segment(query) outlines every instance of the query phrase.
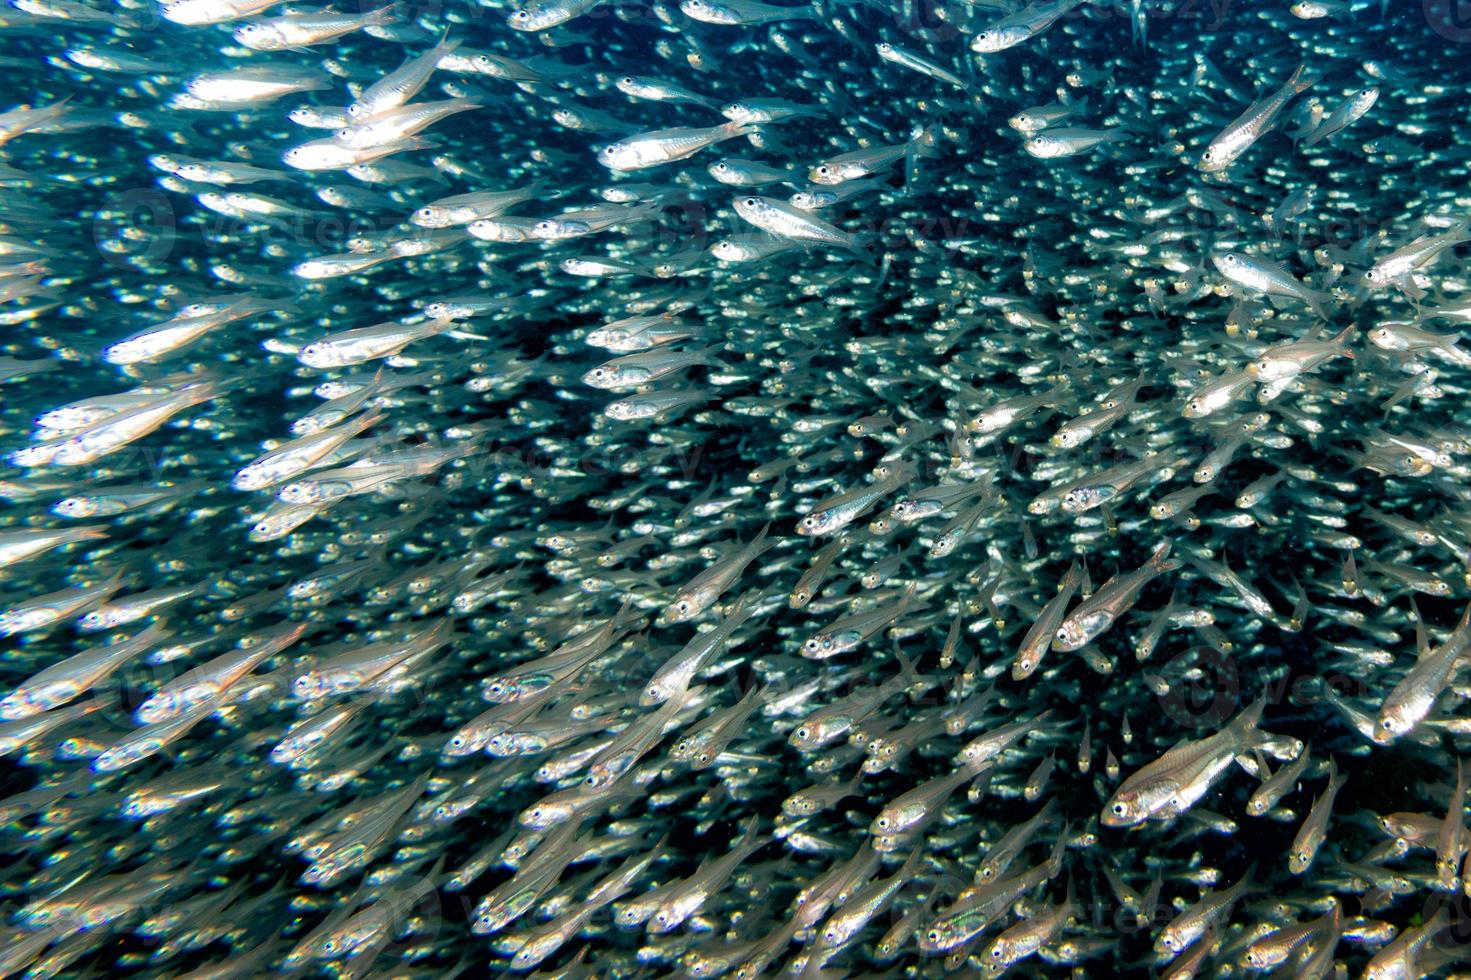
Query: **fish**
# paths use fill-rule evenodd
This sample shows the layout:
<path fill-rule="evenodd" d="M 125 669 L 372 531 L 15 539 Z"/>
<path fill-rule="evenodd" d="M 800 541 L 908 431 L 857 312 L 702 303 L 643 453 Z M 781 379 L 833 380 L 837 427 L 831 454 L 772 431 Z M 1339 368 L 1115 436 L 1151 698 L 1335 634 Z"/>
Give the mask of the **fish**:
<path fill-rule="evenodd" d="M 1168 558 L 1172 544 L 1167 542 L 1155 549 L 1148 561 L 1136 571 L 1112 578 L 1065 616 L 1055 632 L 1051 645 L 1052 649 L 1066 651 L 1077 650 L 1095 639 L 1104 631 L 1110 628 L 1121 614 L 1133 605 L 1142 589 L 1156 577 L 1174 570 L 1180 566 L 1178 560 Z"/>
<path fill-rule="evenodd" d="M 1328 785 L 1313 805 L 1294 839 L 1289 855 L 1289 869 L 1291 873 L 1301 875 L 1310 869 L 1327 835 L 1327 827 L 1335 799 L 1344 786 L 1345 778 L 1339 775 L 1335 761 L 1330 759 L 1327 767 Z"/>
<path fill-rule="evenodd" d="M 977 33 L 970 43 L 970 48 L 973 52 L 989 54 L 1000 52 L 1027 42 L 1041 34 L 1059 20 L 1082 4 L 1085 0 L 1044 0 L 1024 7 L 995 21 Z"/>
<path fill-rule="evenodd" d="M 1213 137 L 1201 155 L 1198 164 L 1200 171 L 1208 173 L 1222 173 L 1273 128 L 1277 118 L 1291 100 L 1317 83 L 1321 77 L 1308 71 L 1306 64 L 1300 64 L 1293 71 L 1281 87 L 1255 101 L 1233 121 Z"/>
<path fill-rule="evenodd" d="M 1371 111 L 1378 99 L 1379 89 L 1372 86 L 1352 93 L 1310 133 L 1302 142 L 1303 147 L 1312 147 L 1336 136 Z"/>
<path fill-rule="evenodd" d="M 886 42 L 879 42 L 875 47 L 876 52 L 882 60 L 893 63 L 946 83 L 963 90 L 969 90 L 968 83 L 943 66 L 910 51 Z"/>
<path fill-rule="evenodd" d="M 761 3 L 756 0 L 681 0 L 680 9 L 687 17 L 702 23 L 727 26 L 744 26 L 798 19 L 811 19 L 815 14 L 806 12 L 801 5 L 786 6 Z"/>
<path fill-rule="evenodd" d="M 1380 743 L 1388 743 L 1409 733 L 1428 715 L 1445 684 L 1456 661 L 1471 641 L 1471 607 L 1467 608 L 1451 636 L 1436 648 L 1422 650 L 1416 662 L 1385 696 L 1378 710 L 1373 738 Z"/>
<path fill-rule="evenodd" d="M 817 244 L 834 246 L 865 258 L 870 258 L 866 239 L 845 231 L 795 206 L 770 198 L 748 196 L 736 199 L 734 207 L 737 214 L 756 228 L 782 239 L 787 239 L 804 248 Z"/>
<path fill-rule="evenodd" d="M 1196 741 L 1183 741 L 1159 758 L 1123 781 L 1105 806 L 1101 820 L 1107 826 L 1130 826 L 1145 820 L 1167 820 L 1179 816 L 1203 796 L 1238 756 L 1244 756 L 1253 750 L 1268 749 L 1289 759 L 1299 755 L 1303 747 L 1293 739 L 1280 746 L 1274 738 L 1256 727 L 1266 704 L 1265 698 L 1259 698 L 1217 733 Z"/>
<path fill-rule="evenodd" d="M 724 141 L 748 135 L 751 131 L 748 124 L 734 121 L 707 128 L 679 128 L 653 131 L 636 135 L 608 145 L 597 153 L 599 163 L 615 172 L 639 171 L 685 159 L 704 149 Z"/>
<path fill-rule="evenodd" d="M 1309 288 L 1294 277 L 1285 268 L 1271 260 L 1230 251 L 1211 256 L 1211 261 L 1222 275 L 1233 282 L 1269 295 L 1288 297 L 1302 302 L 1321 318 L 1327 318 L 1327 305 L 1332 299 L 1328 294 Z"/>

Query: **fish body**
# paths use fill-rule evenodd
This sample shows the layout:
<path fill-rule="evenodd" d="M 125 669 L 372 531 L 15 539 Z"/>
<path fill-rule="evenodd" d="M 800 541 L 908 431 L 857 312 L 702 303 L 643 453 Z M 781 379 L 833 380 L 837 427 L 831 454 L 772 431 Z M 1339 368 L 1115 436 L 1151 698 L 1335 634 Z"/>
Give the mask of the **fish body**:
<path fill-rule="evenodd" d="M 1320 77 L 1307 72 L 1307 65 L 1298 66 L 1280 88 L 1254 102 L 1239 116 L 1212 139 L 1200 157 L 1198 168 L 1205 173 L 1218 173 L 1224 171 L 1273 127 L 1278 116 L 1292 99 L 1315 84 Z"/>

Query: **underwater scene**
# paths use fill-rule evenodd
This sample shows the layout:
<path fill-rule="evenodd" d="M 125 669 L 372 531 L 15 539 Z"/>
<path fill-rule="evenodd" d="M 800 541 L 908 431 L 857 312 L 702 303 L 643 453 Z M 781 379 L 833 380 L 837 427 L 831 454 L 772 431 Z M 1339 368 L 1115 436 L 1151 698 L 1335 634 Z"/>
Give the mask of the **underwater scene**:
<path fill-rule="evenodd" d="M 395 0 L 8 0 L 0 30 L 0 977 L 217 978 L 1372 978 L 1471 977 L 1471 339 L 1471 0 Z"/>

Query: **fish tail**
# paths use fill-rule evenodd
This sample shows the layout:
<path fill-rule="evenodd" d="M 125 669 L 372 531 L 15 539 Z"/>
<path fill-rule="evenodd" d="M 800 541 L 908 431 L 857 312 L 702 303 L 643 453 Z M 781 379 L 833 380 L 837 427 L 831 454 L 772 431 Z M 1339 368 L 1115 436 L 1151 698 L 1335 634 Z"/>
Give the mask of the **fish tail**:
<path fill-rule="evenodd" d="M 1323 76 L 1318 72 L 1308 72 L 1305 61 L 1297 67 L 1289 78 L 1287 83 L 1295 93 L 1301 93 L 1316 84 Z"/>
<path fill-rule="evenodd" d="M 1063 866 L 1063 859 L 1070 831 L 1071 824 L 1066 822 L 1061 830 L 1047 861 L 1047 866 L 1053 876 L 1062 872 Z"/>
<path fill-rule="evenodd" d="M 1151 567 L 1161 571 L 1171 570 L 1180 567 L 1180 562 L 1169 558 L 1173 545 L 1173 540 L 1167 540 L 1158 546 L 1151 556 L 1148 563 Z"/>
<path fill-rule="evenodd" d="M 757 834 L 759 829 L 760 819 L 759 814 L 751 816 L 744 826 L 743 834 L 737 844 L 737 849 L 743 849 L 747 853 L 754 851 L 764 843 L 757 840 Z"/>
<path fill-rule="evenodd" d="M 883 257 L 879 234 L 870 232 L 848 236 L 843 246 L 854 255 L 868 264 L 878 268 Z"/>
<path fill-rule="evenodd" d="M 900 676 L 905 682 L 906 688 L 929 684 L 931 680 L 930 676 L 918 672 L 914 663 L 900 651 L 896 649 L 896 656 L 899 662 Z"/>
<path fill-rule="evenodd" d="M 907 144 L 908 149 L 906 155 L 912 159 L 921 157 L 930 158 L 938 155 L 938 137 L 933 127 L 924 127 L 916 129 Z"/>
<path fill-rule="evenodd" d="M 1258 738 L 1272 739 L 1270 734 L 1256 732 L 1256 728 L 1267 704 L 1267 693 L 1264 691 L 1234 719 L 1232 723 L 1244 737 L 1248 739 L 1249 747 L 1254 748 L 1259 747 Z"/>
<path fill-rule="evenodd" d="M 364 18 L 364 23 L 371 26 L 382 26 L 396 22 L 401 18 L 403 11 L 403 5 L 398 1 L 369 12 Z"/>
<path fill-rule="evenodd" d="M 726 348 L 726 344 L 723 341 L 712 345 L 697 352 L 697 356 L 700 363 L 708 365 L 724 365 L 715 355 Z"/>
<path fill-rule="evenodd" d="M 1302 300 L 1316 316 L 1322 319 L 1329 319 L 1326 305 L 1332 301 L 1332 296 L 1325 292 L 1305 289 L 1302 295 Z"/>
<path fill-rule="evenodd" d="M 753 558 L 763 553 L 773 547 L 780 542 L 773 540 L 769 540 L 769 531 L 773 523 L 768 521 L 753 540 L 751 546 L 753 550 Z"/>
<path fill-rule="evenodd" d="M 1255 889 L 1254 879 L 1257 867 L 1257 863 L 1253 861 L 1236 884 L 1232 885 L 1228 891 L 1233 901 Z"/>

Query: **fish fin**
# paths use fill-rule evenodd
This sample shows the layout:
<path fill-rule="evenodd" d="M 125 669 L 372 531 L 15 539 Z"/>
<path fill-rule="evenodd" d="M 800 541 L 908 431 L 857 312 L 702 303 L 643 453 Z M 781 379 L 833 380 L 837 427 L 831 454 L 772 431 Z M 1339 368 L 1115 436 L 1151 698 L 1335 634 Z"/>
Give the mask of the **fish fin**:
<path fill-rule="evenodd" d="M 1253 732 L 1259 722 L 1268 700 L 1268 694 L 1265 690 L 1230 723 L 1244 734 Z"/>
<path fill-rule="evenodd" d="M 403 4 L 399 2 L 394 2 L 370 12 L 366 15 L 366 23 L 373 26 L 382 26 L 394 23 L 400 20 L 403 14 Z"/>
<path fill-rule="evenodd" d="M 1047 865 L 1051 870 L 1052 876 L 1060 873 L 1063 866 L 1063 858 L 1071 827 L 1071 823 L 1065 823 L 1061 830 L 1047 861 Z"/>
<path fill-rule="evenodd" d="M 1409 600 L 1415 624 L 1415 632 L 1417 661 L 1425 656 L 1430 650 L 1424 619 L 1413 597 Z"/>
<path fill-rule="evenodd" d="M 1163 569 L 1169 560 L 1169 556 L 1173 547 L 1173 540 L 1167 539 L 1159 545 L 1152 554 L 1149 560 L 1150 564 Z M 1178 561 L 1171 567 L 1176 568 L 1180 567 Z"/>
<path fill-rule="evenodd" d="M 752 557 L 756 556 L 763 553 L 778 544 L 780 540 L 774 541 L 769 541 L 769 531 L 772 525 L 772 521 L 768 521 L 751 543 L 751 547 L 754 549 Z"/>
<path fill-rule="evenodd" d="M 1289 78 L 1287 83 L 1295 92 L 1300 93 L 1311 87 L 1321 80 L 1322 75 L 1315 72 L 1308 72 L 1305 61 L 1297 67 Z"/>

